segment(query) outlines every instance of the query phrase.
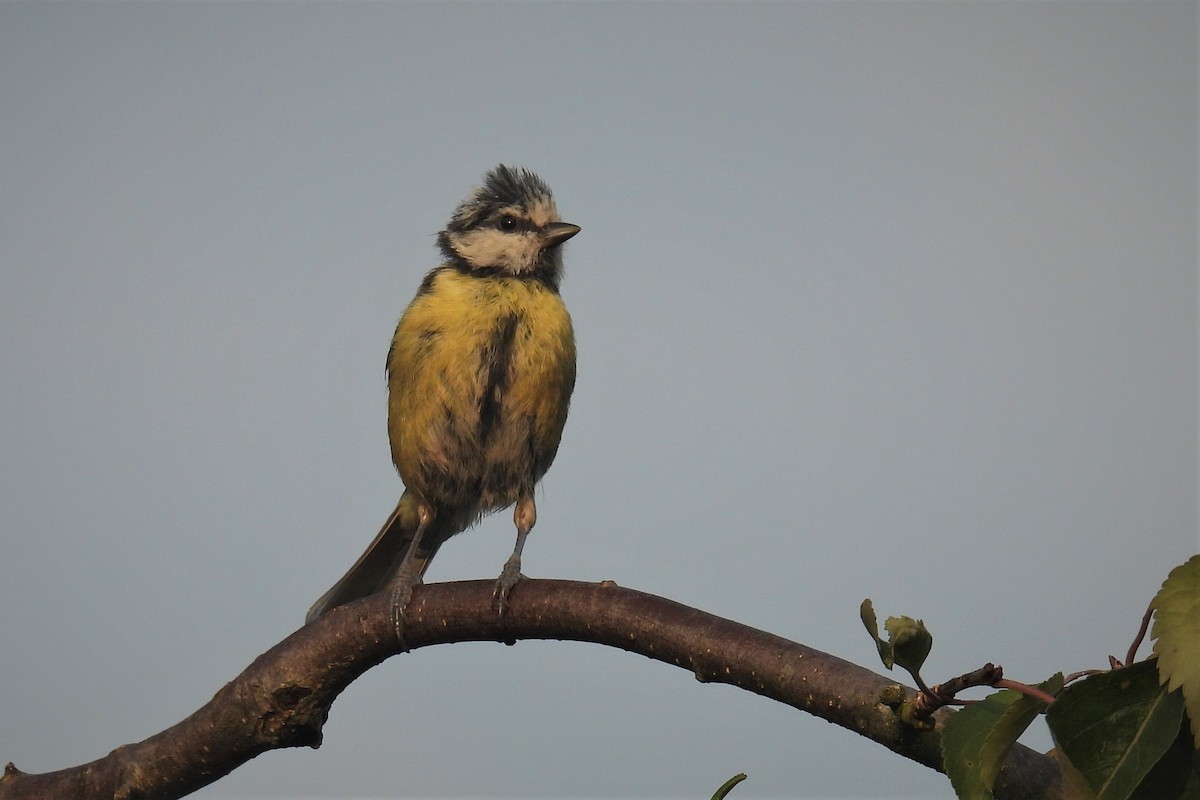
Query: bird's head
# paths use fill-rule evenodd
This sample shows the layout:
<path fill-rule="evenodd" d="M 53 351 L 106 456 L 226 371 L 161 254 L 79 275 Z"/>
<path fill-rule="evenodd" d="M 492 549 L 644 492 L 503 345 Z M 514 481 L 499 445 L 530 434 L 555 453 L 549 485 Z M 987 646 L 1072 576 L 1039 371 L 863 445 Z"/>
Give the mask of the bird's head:
<path fill-rule="evenodd" d="M 560 221 L 550 188 L 532 172 L 500 165 L 485 175 L 484 184 L 460 204 L 446 228 L 438 235 L 438 244 L 448 261 L 460 269 L 478 274 L 536 278 L 556 289 L 562 272 L 561 244 L 580 231 L 578 226 Z"/>

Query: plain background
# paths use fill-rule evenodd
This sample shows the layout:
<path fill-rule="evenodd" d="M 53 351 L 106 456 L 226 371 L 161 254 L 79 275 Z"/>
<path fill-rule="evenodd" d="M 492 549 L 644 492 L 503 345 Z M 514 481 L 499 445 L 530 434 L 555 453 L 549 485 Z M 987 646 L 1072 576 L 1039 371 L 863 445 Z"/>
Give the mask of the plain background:
<path fill-rule="evenodd" d="M 0 759 L 37 772 L 83 763 L 177 722 L 302 621 L 306 608 L 362 551 L 399 496 L 384 429 L 383 361 L 395 321 L 436 256 L 434 235 L 487 169 L 502 161 L 535 169 L 555 190 L 562 216 L 584 228 L 567 246 L 564 296 L 577 323 L 580 377 L 559 459 L 544 482 L 524 570 L 532 576 L 618 581 L 777 633 L 881 671 L 857 614 L 860 601 L 925 619 L 937 639 L 925 675 L 937 681 L 995 660 L 1017 680 L 1099 666 L 1128 647 L 1145 607 L 1170 569 L 1197 550 L 1196 3 L 833 3 L 729 3 L 0 4 Z M 621 652 L 573 643 L 436 647 L 391 660 L 355 683 L 334 705 L 322 749 L 267 753 L 197 796 L 707 796 L 736 771 L 751 774 L 734 796 L 952 796 L 945 779 L 850 733 L 778 705 Z M 493 577 L 512 546 L 511 518 L 505 512 L 443 548 L 430 580 Z"/>

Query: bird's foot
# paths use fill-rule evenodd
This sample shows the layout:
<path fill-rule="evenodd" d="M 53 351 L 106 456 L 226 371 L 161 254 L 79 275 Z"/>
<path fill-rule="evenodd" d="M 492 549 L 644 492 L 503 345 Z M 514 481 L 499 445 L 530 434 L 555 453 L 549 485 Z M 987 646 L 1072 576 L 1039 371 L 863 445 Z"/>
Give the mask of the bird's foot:
<path fill-rule="evenodd" d="M 391 586 L 390 603 L 392 622 L 401 651 L 408 653 L 409 649 L 404 635 L 405 619 L 406 610 L 411 600 L 413 588 L 423 582 L 419 576 L 401 574 L 396 577 Z"/>
<path fill-rule="evenodd" d="M 497 580 L 493 595 L 493 606 L 502 617 L 505 613 L 508 603 L 508 598 L 513 588 L 523 576 L 520 571 L 520 559 L 510 558 L 505 564 L 500 575 Z"/>

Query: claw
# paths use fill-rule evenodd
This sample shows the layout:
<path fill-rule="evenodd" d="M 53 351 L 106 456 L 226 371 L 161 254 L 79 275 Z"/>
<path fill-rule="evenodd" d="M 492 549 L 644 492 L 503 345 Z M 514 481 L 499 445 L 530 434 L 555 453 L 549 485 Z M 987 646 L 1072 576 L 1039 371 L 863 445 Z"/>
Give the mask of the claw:
<path fill-rule="evenodd" d="M 523 576 L 520 571 L 520 559 L 510 558 L 505 564 L 500 575 L 497 580 L 493 595 L 493 606 L 498 612 L 502 617 L 507 609 L 509 595 L 514 587 Z"/>
<path fill-rule="evenodd" d="M 405 612 L 410 602 L 413 588 L 422 583 L 423 564 L 418 567 L 418 563 L 427 564 L 427 559 L 421 560 L 415 557 L 424 534 L 433 519 L 432 509 L 423 501 L 418 504 L 417 511 L 419 523 L 409 547 L 404 556 L 391 586 L 391 619 L 401 652 L 410 652 L 404 635 L 405 619 Z"/>
<path fill-rule="evenodd" d="M 391 588 L 390 602 L 391 620 L 402 653 L 410 651 L 404 635 L 406 609 L 411 601 L 412 591 L 415 586 L 422 583 L 421 577 L 417 575 L 407 575 L 401 574 L 396 578 Z"/>

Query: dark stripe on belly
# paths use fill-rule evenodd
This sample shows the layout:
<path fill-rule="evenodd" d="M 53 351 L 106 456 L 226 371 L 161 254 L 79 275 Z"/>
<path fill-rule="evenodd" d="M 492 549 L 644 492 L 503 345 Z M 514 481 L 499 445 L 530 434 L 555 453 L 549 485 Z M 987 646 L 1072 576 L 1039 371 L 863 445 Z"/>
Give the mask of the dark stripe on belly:
<path fill-rule="evenodd" d="M 504 395 L 507 390 L 518 320 L 518 315 L 509 314 L 499 319 L 491 337 L 482 349 L 480 366 L 484 384 L 484 390 L 480 397 L 478 436 L 480 443 L 486 442 L 501 420 Z"/>

